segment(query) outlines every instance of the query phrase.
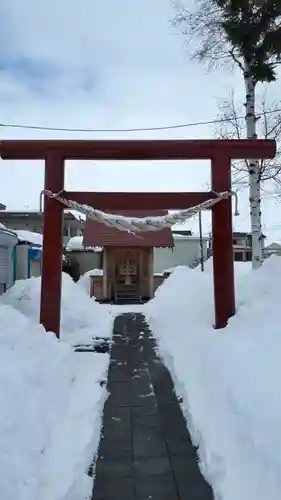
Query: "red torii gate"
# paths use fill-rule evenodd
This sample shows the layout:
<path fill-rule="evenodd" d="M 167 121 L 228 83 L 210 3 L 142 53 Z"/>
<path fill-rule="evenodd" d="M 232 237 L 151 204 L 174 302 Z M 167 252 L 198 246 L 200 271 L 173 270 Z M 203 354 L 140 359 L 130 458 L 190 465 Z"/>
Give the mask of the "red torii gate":
<path fill-rule="evenodd" d="M 0 142 L 1 159 L 14 160 L 45 160 L 45 180 L 44 189 L 56 193 L 60 192 L 62 197 L 73 200 L 81 204 L 87 204 L 103 211 L 109 210 L 114 211 L 144 208 L 148 209 L 185 209 L 201 203 L 208 199 L 216 197 L 215 193 L 231 191 L 231 159 L 263 159 L 274 158 L 276 151 L 276 142 L 271 140 L 99 140 L 5 140 Z M 185 160 L 211 159 L 211 192 L 151 193 L 101 193 L 64 191 L 65 159 L 80 160 Z M 54 331 L 59 338 L 60 323 L 63 212 L 64 206 L 57 201 L 45 196 L 41 299 L 40 321 L 47 331 Z M 228 320 L 235 312 L 234 276 L 232 238 L 232 203 L 230 197 L 214 205 L 212 209 L 212 224 L 215 312 L 215 328 L 224 328 Z"/>

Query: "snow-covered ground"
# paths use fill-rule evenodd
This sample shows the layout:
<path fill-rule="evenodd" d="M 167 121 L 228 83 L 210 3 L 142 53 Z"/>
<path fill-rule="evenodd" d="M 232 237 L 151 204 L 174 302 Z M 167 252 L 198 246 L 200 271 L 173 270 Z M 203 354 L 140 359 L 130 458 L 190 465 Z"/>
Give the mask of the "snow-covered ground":
<path fill-rule="evenodd" d="M 202 471 L 212 484 L 218 500 L 280 500 L 281 484 L 281 401 L 279 390 L 279 382 L 281 378 L 281 333 L 280 329 L 281 319 L 280 305 L 281 287 L 281 258 L 274 256 L 265 262 L 261 270 L 253 272 L 250 266 L 237 265 L 235 269 L 236 278 L 237 314 L 231 319 L 227 328 L 219 331 L 212 328 L 213 316 L 213 300 L 212 271 L 209 264 L 205 274 L 186 268 L 177 268 L 158 290 L 155 298 L 144 308 L 159 344 L 160 351 L 173 376 L 177 390 L 183 396 L 183 408 L 195 443 L 199 444 Z"/>
<path fill-rule="evenodd" d="M 92 276 L 103 276 L 103 270 L 101 269 L 94 269 L 88 271 L 83 275 L 80 278 L 78 282 L 78 285 L 82 287 L 87 293 L 89 296 L 90 292 L 91 283 L 90 278 Z"/>
<path fill-rule="evenodd" d="M 88 342 L 94 336 L 111 337 L 113 321 L 114 317 L 110 307 L 98 304 L 94 299 L 89 297 L 86 282 L 82 280 L 82 286 L 73 282 L 72 278 L 63 272 L 62 279 L 62 295 L 61 318 L 61 340 L 74 344 L 79 343 Z M 13 287 L 8 290 L 5 295 L 0 298 L 2 302 L 13 307 L 35 321 L 39 321 L 40 305 L 41 277 L 24 280 L 18 280 Z"/>
<path fill-rule="evenodd" d="M 62 305 L 62 341 L 58 342 L 54 335 L 46 333 L 38 323 L 39 311 L 40 277 L 18 282 L 0 299 L 0 468 L 0 500 L 72 500 L 89 498 L 92 482 L 85 473 L 98 446 L 102 411 L 107 392 L 98 382 L 106 376 L 109 358 L 106 354 L 74 353 L 72 346 L 74 342 L 84 342 L 96 335 L 110 337 L 114 315 L 131 310 L 145 313 L 158 340 L 160 353 L 171 371 L 178 393 L 183 397 L 183 407 L 194 442 L 199 445 L 202 471 L 214 488 L 217 500 L 279 500 L 281 488 L 281 399 L 279 394 L 281 339 L 280 330 L 281 258 L 273 256 L 265 262 L 261 270 L 253 272 L 248 264 L 235 265 L 237 314 L 224 330 L 213 330 L 213 304 L 212 261 L 208 262 L 204 273 L 184 267 L 177 268 L 158 290 L 154 299 L 144 306 L 106 306 L 98 304 L 88 296 L 88 275 L 76 285 L 66 274 L 63 278 Z"/>
<path fill-rule="evenodd" d="M 71 343 L 88 340 L 94 335 L 110 337 L 113 318 L 109 308 L 104 308 L 89 298 L 84 290 L 73 282 L 68 276 L 63 276 L 62 325 L 62 338 L 64 342 L 57 340 L 54 334 L 46 332 L 39 324 L 40 277 L 17 282 L 11 290 L 1 297 L 0 307 L 0 500 L 83 500 L 90 497 L 93 480 L 87 476 L 87 470 L 98 447 L 103 406 L 107 395 L 106 389 L 100 385 L 100 381 L 106 379 L 110 355 L 90 353 L 75 353 Z"/>

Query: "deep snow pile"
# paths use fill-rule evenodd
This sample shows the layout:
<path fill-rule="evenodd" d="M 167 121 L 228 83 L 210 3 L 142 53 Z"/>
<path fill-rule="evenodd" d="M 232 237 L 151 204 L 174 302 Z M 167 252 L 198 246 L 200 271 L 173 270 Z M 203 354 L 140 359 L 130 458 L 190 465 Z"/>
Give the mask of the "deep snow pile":
<path fill-rule="evenodd" d="M 61 317 L 61 339 L 72 343 L 81 342 L 79 343 L 87 342 L 94 336 L 110 337 L 112 332 L 113 316 L 109 307 L 98 304 L 93 298 L 90 298 L 85 288 L 75 283 L 69 275 L 62 273 L 62 294 Z M 41 277 L 24 280 L 19 280 L 1 297 L 1 301 L 11 306 L 21 312 L 28 317 L 38 321 L 40 309 L 40 301 Z"/>
<path fill-rule="evenodd" d="M 212 273 L 200 273 L 187 269 L 176 269 L 158 290 L 155 299 L 148 304 L 146 308 L 152 327 L 158 339 L 160 350 L 173 375 L 178 391 L 183 396 L 185 413 L 195 442 L 199 443 L 202 471 L 211 483 L 219 499 L 226 500 L 279 500 L 281 488 L 281 400 L 279 392 L 279 382 L 281 378 L 281 334 L 280 329 L 281 257 L 272 256 L 259 271 L 240 272 L 236 267 L 237 295 L 237 315 L 230 320 L 227 328 L 219 331 L 212 329 L 213 303 Z"/>
<path fill-rule="evenodd" d="M 82 275 L 77 283 L 80 286 L 86 291 L 89 296 L 90 293 L 90 284 L 91 286 L 90 277 L 93 276 L 103 276 L 103 270 L 101 269 L 94 269 L 88 271 L 83 275 Z"/>
<path fill-rule="evenodd" d="M 52 333 L 46 333 L 42 327 L 13 308 L 1 303 L 0 308 L 0 488 L 0 500 L 72 500 L 89 498 L 93 482 L 86 473 L 98 445 L 102 411 L 106 393 L 105 389 L 100 386 L 99 381 L 106 377 L 109 356 L 90 353 L 76 354 L 68 344 L 58 341 Z M 25 303 L 29 300 L 26 294 Z"/>
<path fill-rule="evenodd" d="M 252 263 L 250 262 L 243 262 L 237 261 L 239 262 L 234 262 L 235 274 L 238 275 L 244 274 L 252 270 Z M 213 273 L 213 257 L 209 257 L 204 263 L 204 271 L 208 273 Z M 199 264 L 194 270 L 202 272 Z"/>

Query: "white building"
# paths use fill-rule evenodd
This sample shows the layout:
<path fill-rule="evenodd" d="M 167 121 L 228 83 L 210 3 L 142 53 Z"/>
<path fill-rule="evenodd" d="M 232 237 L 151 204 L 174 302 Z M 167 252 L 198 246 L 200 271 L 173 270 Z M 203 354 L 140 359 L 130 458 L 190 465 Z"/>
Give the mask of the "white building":
<path fill-rule="evenodd" d="M 264 258 L 270 257 L 271 255 L 275 254 L 277 255 L 281 255 L 281 244 L 274 242 L 264 248 Z"/>
<path fill-rule="evenodd" d="M 201 252 L 200 245 L 200 237 L 195 235 L 185 235 L 173 233 L 174 243 L 175 245 L 173 249 L 165 248 L 154 248 L 154 273 L 161 273 L 171 268 L 178 266 L 185 266 L 194 267 L 195 265 L 200 263 Z M 207 252 L 209 237 L 203 237 L 202 240 L 203 254 L 204 262 L 207 258 Z"/>

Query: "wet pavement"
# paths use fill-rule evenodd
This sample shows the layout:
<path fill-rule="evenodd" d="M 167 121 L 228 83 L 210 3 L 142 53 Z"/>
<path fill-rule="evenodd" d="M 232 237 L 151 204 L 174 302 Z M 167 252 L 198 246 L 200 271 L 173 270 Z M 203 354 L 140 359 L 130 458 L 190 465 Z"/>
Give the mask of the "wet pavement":
<path fill-rule="evenodd" d="M 197 449 L 192 444 L 170 374 L 157 354 L 156 345 L 143 315 L 129 313 L 118 316 L 115 321 L 111 359 L 108 376 L 108 388 L 110 395 L 105 405 L 103 419 L 103 426 L 96 464 L 94 486 L 92 500 L 213 500 L 212 490 L 201 474 L 198 464 Z"/>

